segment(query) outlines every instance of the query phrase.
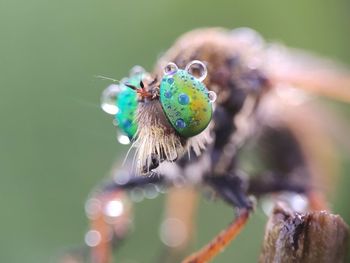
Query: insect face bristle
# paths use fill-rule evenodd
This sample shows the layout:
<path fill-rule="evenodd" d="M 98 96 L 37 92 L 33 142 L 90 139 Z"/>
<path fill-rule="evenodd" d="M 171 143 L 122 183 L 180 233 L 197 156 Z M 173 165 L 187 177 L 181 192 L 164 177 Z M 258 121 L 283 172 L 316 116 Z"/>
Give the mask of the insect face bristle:
<path fill-rule="evenodd" d="M 138 161 L 137 168 L 141 173 L 146 172 L 157 165 L 164 160 L 172 161 L 176 159 L 178 155 L 184 151 L 184 147 L 180 137 L 175 132 L 167 120 L 163 112 L 160 104 L 158 100 L 152 100 L 144 103 L 140 103 L 138 108 L 137 119 L 138 125 L 137 138 L 134 145 L 137 148 L 136 153 L 136 158 Z"/>

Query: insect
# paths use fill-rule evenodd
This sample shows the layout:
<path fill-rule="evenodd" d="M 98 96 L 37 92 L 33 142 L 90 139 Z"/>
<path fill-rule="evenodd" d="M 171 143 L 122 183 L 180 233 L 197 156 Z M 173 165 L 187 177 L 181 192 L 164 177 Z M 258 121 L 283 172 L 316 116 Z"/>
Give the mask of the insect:
<path fill-rule="evenodd" d="M 265 42 L 257 32 L 246 28 L 228 30 L 217 28 L 209 28 L 191 31 L 178 39 L 175 43 L 158 61 L 152 73 L 134 72 L 114 90 L 108 90 L 104 93 L 103 102 L 109 101 L 118 122 L 117 127 L 134 143 L 136 165 L 125 166 L 116 173 L 116 179 L 103 185 L 87 202 L 87 214 L 91 221 L 91 228 L 85 239 L 90 247 L 93 262 L 109 262 L 111 258 L 112 241 L 124 238 L 128 228 L 128 221 L 131 211 L 131 205 L 126 196 L 135 189 L 154 187 L 158 190 L 176 185 L 185 188 L 189 185 L 210 188 L 234 209 L 234 218 L 231 224 L 199 251 L 185 258 L 181 262 L 209 262 L 235 238 L 246 223 L 254 209 L 254 203 L 250 196 L 260 197 L 275 193 L 298 193 L 307 200 L 304 208 L 312 210 L 328 209 L 319 184 L 323 177 L 322 171 L 326 173 L 327 169 L 316 170 L 317 159 L 329 160 L 327 156 L 321 156 L 313 146 L 330 143 L 322 123 L 318 122 L 313 111 L 305 105 L 308 99 L 304 91 L 346 102 L 350 102 L 350 75 L 318 58 Z M 246 149 L 251 149 L 258 158 L 260 163 L 246 176 L 239 165 L 244 162 L 241 157 Z M 195 201 L 185 189 L 182 196 L 187 196 L 186 205 L 193 210 Z M 310 133 L 315 140 L 310 141 Z M 177 199 L 170 199 L 173 204 Z M 132 101 L 126 100 L 129 95 Z"/>

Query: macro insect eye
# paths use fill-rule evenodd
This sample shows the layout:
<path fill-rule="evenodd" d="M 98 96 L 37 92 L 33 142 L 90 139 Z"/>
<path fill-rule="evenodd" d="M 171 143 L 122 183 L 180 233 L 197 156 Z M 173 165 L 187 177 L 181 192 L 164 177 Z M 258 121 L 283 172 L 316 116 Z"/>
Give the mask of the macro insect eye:
<path fill-rule="evenodd" d="M 130 70 L 130 77 L 122 80 L 119 85 L 113 84 L 103 91 L 101 99 L 101 107 L 105 112 L 109 114 L 114 115 L 115 122 L 121 133 L 118 137 L 119 142 L 123 144 L 129 143 L 131 139 L 133 139 L 136 133 L 137 129 L 136 117 L 137 105 L 137 94 L 135 90 L 129 87 L 138 87 L 143 84 L 142 80 L 146 74 L 144 69 L 140 66 L 136 66 Z"/>
<path fill-rule="evenodd" d="M 207 74 L 207 69 L 204 63 L 198 60 L 194 60 L 188 64 L 184 70 L 179 68 L 173 63 L 168 63 L 164 70 L 165 75 L 162 78 L 160 86 L 160 101 L 164 112 L 168 120 L 175 130 L 183 137 L 188 138 L 196 135 L 203 131 L 208 125 L 212 117 L 212 103 L 216 100 L 216 95 L 213 91 L 209 91 L 202 82 L 205 78 Z"/>

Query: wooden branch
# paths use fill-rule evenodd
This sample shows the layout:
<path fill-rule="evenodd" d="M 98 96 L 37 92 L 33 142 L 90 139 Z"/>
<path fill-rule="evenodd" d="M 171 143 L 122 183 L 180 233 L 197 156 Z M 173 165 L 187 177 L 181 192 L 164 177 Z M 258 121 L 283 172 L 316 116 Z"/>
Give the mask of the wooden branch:
<path fill-rule="evenodd" d="M 267 224 L 263 245 L 259 260 L 260 263 L 280 262 L 287 263 L 297 262 L 304 263 L 336 263 L 345 262 L 347 248 L 347 243 L 349 236 L 349 228 L 340 216 L 331 214 L 324 211 L 313 212 L 301 214 L 292 211 L 285 205 L 279 202 L 276 206 Z"/>

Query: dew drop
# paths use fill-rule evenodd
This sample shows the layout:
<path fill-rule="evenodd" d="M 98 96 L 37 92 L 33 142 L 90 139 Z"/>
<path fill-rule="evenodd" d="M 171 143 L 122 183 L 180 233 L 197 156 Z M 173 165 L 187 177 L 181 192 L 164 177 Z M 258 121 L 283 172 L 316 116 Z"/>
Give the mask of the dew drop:
<path fill-rule="evenodd" d="M 178 70 L 178 68 L 176 64 L 172 62 L 171 62 L 167 64 L 164 69 L 164 73 L 167 75 L 174 75 Z"/>
<path fill-rule="evenodd" d="M 205 64 L 201 61 L 197 60 L 193 60 L 188 64 L 187 65 L 185 69 L 187 72 L 195 77 L 201 82 L 206 78 L 207 74 L 207 68 Z"/>
<path fill-rule="evenodd" d="M 157 197 L 158 196 L 158 192 L 156 187 L 155 184 L 154 184 L 151 183 L 146 186 L 144 191 L 145 197 L 149 199 L 153 199 Z"/>
<path fill-rule="evenodd" d="M 160 231 L 160 237 L 163 243 L 168 246 L 171 247 L 177 247 L 183 244 L 188 236 L 188 232 L 184 223 L 184 222 L 176 218 L 168 218 L 161 224 Z"/>
<path fill-rule="evenodd" d="M 209 91 L 208 94 L 209 101 L 212 103 L 216 101 L 217 97 L 216 93 L 213 91 Z"/>
<path fill-rule="evenodd" d="M 96 198 L 91 198 L 87 200 L 85 204 L 85 210 L 86 214 L 89 219 L 93 219 L 97 217 L 101 210 L 102 205 L 101 204 L 100 200 Z"/>
<path fill-rule="evenodd" d="M 166 91 L 164 94 L 165 97 L 167 98 L 171 98 L 172 96 L 172 92 L 170 91 Z"/>
<path fill-rule="evenodd" d="M 175 126 L 178 128 L 182 129 L 186 127 L 186 124 L 184 120 L 180 118 L 181 119 L 177 119 L 175 123 Z"/>
<path fill-rule="evenodd" d="M 118 217 L 122 215 L 124 211 L 124 206 L 121 200 L 113 200 L 109 202 L 108 202 L 105 207 L 104 210 L 105 215 L 109 217 Z"/>
<path fill-rule="evenodd" d="M 129 75 L 132 76 L 142 74 L 146 72 L 144 68 L 141 66 L 137 65 L 133 67 L 130 71 Z"/>
<path fill-rule="evenodd" d="M 181 93 L 178 97 L 178 102 L 182 105 L 186 105 L 189 103 L 189 99 L 190 100 L 188 95 L 184 93 Z"/>
<path fill-rule="evenodd" d="M 134 189 L 130 191 L 130 199 L 134 202 L 141 202 L 144 198 L 144 193 L 143 189 L 139 187 L 135 187 Z"/>
<path fill-rule="evenodd" d="M 101 106 L 102 110 L 109 114 L 114 115 L 119 111 L 118 107 L 116 106 L 116 102 L 117 96 L 118 94 L 121 90 L 119 86 L 115 84 L 112 84 L 106 88 L 102 93 L 101 98 Z"/>
<path fill-rule="evenodd" d="M 123 134 L 118 131 L 117 134 L 117 138 L 118 142 L 124 145 L 126 145 L 130 144 L 131 141 L 130 140 L 128 136 L 124 134 Z"/>
<path fill-rule="evenodd" d="M 91 230 L 87 232 L 85 236 L 85 243 L 90 247 L 94 247 L 98 245 L 101 241 L 102 238 L 100 232 L 99 232 L 95 230 Z"/>

